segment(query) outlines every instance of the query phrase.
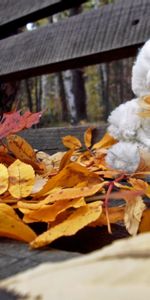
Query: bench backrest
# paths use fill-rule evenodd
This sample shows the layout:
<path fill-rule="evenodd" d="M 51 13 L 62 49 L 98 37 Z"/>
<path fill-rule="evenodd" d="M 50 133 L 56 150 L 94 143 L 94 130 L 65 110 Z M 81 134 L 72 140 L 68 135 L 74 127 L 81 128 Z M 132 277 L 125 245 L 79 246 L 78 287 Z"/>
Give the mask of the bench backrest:
<path fill-rule="evenodd" d="M 11 80 L 20 79 L 36 75 L 53 72 L 90 65 L 97 63 L 105 62 L 132 56 L 136 54 L 138 47 L 142 45 L 150 36 L 150 0 L 116 0 L 115 4 L 111 4 L 86 12 L 65 19 L 56 23 L 45 26 L 29 32 L 23 32 L 16 34 L 21 26 L 25 26 L 28 22 L 32 22 L 45 17 L 51 16 L 66 9 L 76 6 L 87 1 L 85 0 L 6 0 L 0 0 L 0 80 Z M 85 127 L 67 129 L 62 128 L 31 130 L 22 134 L 37 148 L 51 153 L 63 149 L 61 142 L 61 137 L 68 134 L 73 134 L 83 139 L 83 134 Z M 98 132 L 98 138 L 104 133 L 105 127 L 103 124 Z"/>
<path fill-rule="evenodd" d="M 137 48 L 145 42 L 150 36 L 150 0 L 116 0 L 114 4 L 110 4 L 66 19 L 57 23 L 48 25 L 37 29 L 31 32 L 24 32 L 8 37 L 7 36 L 25 24 L 56 13 L 72 7 L 86 1 L 87 0 L 25 0 L 2 0 L 0 4 L 0 78 L 7 79 L 23 78 L 31 76 L 84 66 L 92 64 L 114 60 L 135 55 Z"/>

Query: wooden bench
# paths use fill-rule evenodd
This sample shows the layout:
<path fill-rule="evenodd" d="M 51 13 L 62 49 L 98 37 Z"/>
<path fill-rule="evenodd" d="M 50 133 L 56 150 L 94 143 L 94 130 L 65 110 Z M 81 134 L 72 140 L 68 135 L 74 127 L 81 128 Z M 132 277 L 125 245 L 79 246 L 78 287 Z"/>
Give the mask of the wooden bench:
<path fill-rule="evenodd" d="M 49 16 L 87 1 L 85 0 L 25 0 L 4 0 L 0 2 L 0 80 L 14 80 L 26 78 L 31 76 L 54 72 L 110 61 L 135 55 L 138 49 L 150 36 L 150 0 L 119 0 L 112 4 L 77 15 L 66 19 L 55 24 L 51 24 L 37 29 L 31 32 L 23 32 L 13 35 L 12 34 L 29 22 L 35 21 L 41 18 Z M 31 267 L 43 261 L 49 260 L 54 261 L 69 258 L 75 255 L 68 252 L 54 250 L 50 252 L 33 251 L 27 250 L 27 246 L 6 240 L 0 240 L 0 265 L 1 269 L 0 276 L 3 278 L 27 268 Z M 23 134 L 34 147 L 47 152 L 52 153 L 63 149 L 61 145 L 60 138 L 67 134 L 72 134 L 81 137 L 85 129 L 84 127 L 72 127 L 66 128 L 31 129 Z M 98 130 L 98 138 L 104 133 L 105 125 Z M 116 237 L 121 237 L 116 229 L 116 235 L 110 238 L 109 242 Z M 90 236 L 87 235 L 87 241 Z"/>

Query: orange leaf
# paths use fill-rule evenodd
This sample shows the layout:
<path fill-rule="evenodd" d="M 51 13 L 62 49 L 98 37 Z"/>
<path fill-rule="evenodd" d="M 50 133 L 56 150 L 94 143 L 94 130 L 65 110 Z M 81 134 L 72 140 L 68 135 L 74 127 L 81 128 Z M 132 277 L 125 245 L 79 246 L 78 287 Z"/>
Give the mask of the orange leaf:
<path fill-rule="evenodd" d="M 92 181 L 96 183 L 100 182 L 99 176 L 91 172 L 86 168 L 82 166 L 81 166 L 77 163 L 71 163 L 64 168 L 56 175 L 49 179 L 41 191 L 40 191 L 33 196 L 38 197 L 39 197 L 48 193 L 54 188 L 57 187 L 73 187 L 80 182 L 83 181 L 91 182 Z"/>
<path fill-rule="evenodd" d="M 31 211 L 27 214 L 25 215 L 23 220 L 27 223 L 36 222 L 51 222 L 55 220 L 58 215 L 66 210 L 71 207 L 77 208 L 85 205 L 86 204 L 84 200 L 84 198 L 79 198 L 77 199 L 67 200 L 63 200 L 53 203 L 55 204 L 50 205 L 46 205 L 41 208 L 42 209 L 35 210 L 31 212 Z"/>
<path fill-rule="evenodd" d="M 55 240 L 63 236 L 69 236 L 73 235 L 81 229 L 97 219 L 101 215 L 102 209 L 101 204 L 98 202 L 94 202 L 90 204 L 79 208 L 74 212 L 65 220 L 63 221 L 59 224 L 51 228 L 47 231 L 40 235 L 33 241 L 31 243 L 31 247 L 35 248 L 39 248 L 49 244 Z"/>
<path fill-rule="evenodd" d="M 69 135 L 62 138 L 62 139 L 64 146 L 70 149 L 78 149 L 82 146 L 80 140 L 77 138 L 73 136 Z"/>
<path fill-rule="evenodd" d="M 141 221 L 139 227 L 139 233 L 148 232 L 150 231 L 150 209 L 146 209 L 143 213 Z"/>
<path fill-rule="evenodd" d="M 92 148 L 93 150 L 101 148 L 108 148 L 114 144 L 118 142 L 117 140 L 112 137 L 112 136 L 107 133 L 103 136 L 103 137 L 98 143 L 94 144 Z"/>
<path fill-rule="evenodd" d="M 63 169 L 64 167 L 70 163 L 70 160 L 73 154 L 74 150 L 75 149 L 71 149 L 65 153 L 61 160 L 60 164 L 59 171 Z"/>
<path fill-rule="evenodd" d="M 4 193 L 6 190 L 7 192 L 8 186 L 8 171 L 6 167 L 2 164 L 0 164 L 0 195 Z"/>
<path fill-rule="evenodd" d="M 9 187 L 8 189 L 11 195 L 15 198 L 21 199 L 20 198 L 29 196 L 32 190 L 34 184 L 35 178 L 35 174 L 33 169 L 31 165 L 26 164 L 17 159 L 15 162 L 8 167 L 9 181 Z"/>
<path fill-rule="evenodd" d="M 6 140 L 7 142 L 8 148 L 16 157 L 17 158 L 21 160 L 36 160 L 36 156 L 35 152 L 31 146 L 32 145 L 28 144 L 26 140 L 19 136 L 15 135 L 9 135 Z"/>
<path fill-rule="evenodd" d="M 23 223 L 22 221 L 15 212 L 9 205 L 0 203 L 0 236 L 13 238 L 14 239 L 21 240 L 26 242 L 30 242 L 34 239 L 36 238 L 36 234 L 34 233 L 32 229 Z"/>
<path fill-rule="evenodd" d="M 62 189 L 54 189 L 45 199 L 34 203 L 22 201 L 18 201 L 18 208 L 19 208 L 40 209 L 42 206 L 50 203 L 54 203 L 56 201 L 63 200 L 78 199 L 76 198 L 87 197 L 95 194 L 98 192 L 103 190 L 103 188 L 107 183 L 108 182 L 104 182 L 91 186 L 78 187 Z"/>
<path fill-rule="evenodd" d="M 89 148 L 91 147 L 92 137 L 92 132 L 93 128 L 88 128 L 84 134 L 84 142 L 86 147 Z"/>

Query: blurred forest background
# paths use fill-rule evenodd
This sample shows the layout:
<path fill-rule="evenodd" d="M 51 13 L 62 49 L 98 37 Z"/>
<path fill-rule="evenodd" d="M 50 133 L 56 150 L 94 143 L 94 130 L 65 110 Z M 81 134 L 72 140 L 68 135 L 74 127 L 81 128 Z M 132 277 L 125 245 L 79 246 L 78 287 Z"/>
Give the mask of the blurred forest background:
<path fill-rule="evenodd" d="M 68 70 L 58 73 L 29 78 L 16 83 L 1 84 L 1 87 L 6 94 L 3 98 L 1 102 L 5 106 L 5 110 L 10 110 L 14 104 L 14 98 L 19 99 L 17 104 L 19 109 L 25 109 L 29 108 L 32 112 L 44 110 L 44 116 L 39 126 L 47 127 L 50 126 L 66 126 L 70 124 L 81 124 L 90 123 L 99 124 L 103 121 L 106 121 L 110 112 L 121 103 L 132 98 L 133 96 L 131 89 L 131 70 L 135 58 L 130 58 L 87 67 L 80 69 Z M 106 5 L 115 1 L 116 0 L 90 0 L 80 6 L 67 11 L 39 21 L 29 25 L 21 30 L 33 30 L 39 26 L 44 26 L 49 23 L 56 22 L 61 19 L 67 18 L 79 13 L 93 9 L 97 9 L 103 5 Z"/>

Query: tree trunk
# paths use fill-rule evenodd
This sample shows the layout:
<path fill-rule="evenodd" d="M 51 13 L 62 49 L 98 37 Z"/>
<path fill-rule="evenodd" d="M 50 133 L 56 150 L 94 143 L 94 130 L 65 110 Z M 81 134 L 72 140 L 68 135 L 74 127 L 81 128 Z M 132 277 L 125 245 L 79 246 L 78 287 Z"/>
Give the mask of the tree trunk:
<path fill-rule="evenodd" d="M 8 112 L 12 110 L 13 106 L 15 107 L 17 104 L 18 103 L 17 98 L 17 93 L 19 86 L 19 82 L 2 82 L 1 80 L 0 85 L 0 114 L 3 114 L 4 112 Z"/>
<path fill-rule="evenodd" d="M 59 72 L 58 75 L 59 91 L 60 97 L 62 108 L 62 121 L 69 121 L 69 113 L 66 100 L 65 89 L 63 79 L 63 77 L 61 72 Z"/>
<path fill-rule="evenodd" d="M 33 101 L 31 93 L 30 83 L 30 79 L 25 79 L 27 80 L 24 80 L 26 90 L 27 96 L 28 106 L 30 111 L 32 112 L 33 110 Z"/>
<path fill-rule="evenodd" d="M 102 101 L 104 108 L 104 119 L 106 122 L 109 115 L 110 111 L 111 107 L 110 109 L 109 92 L 109 66 L 108 62 L 107 64 L 104 64 L 104 63 L 100 65 L 100 70 L 101 86 L 101 95 Z"/>
<path fill-rule="evenodd" d="M 72 71 L 68 70 L 64 72 L 62 72 L 63 76 L 63 80 L 64 84 L 65 92 L 67 103 L 68 110 L 70 115 L 70 121 L 72 124 L 76 124 L 78 121 L 76 108 L 75 103 L 75 96 L 72 89 Z"/>

